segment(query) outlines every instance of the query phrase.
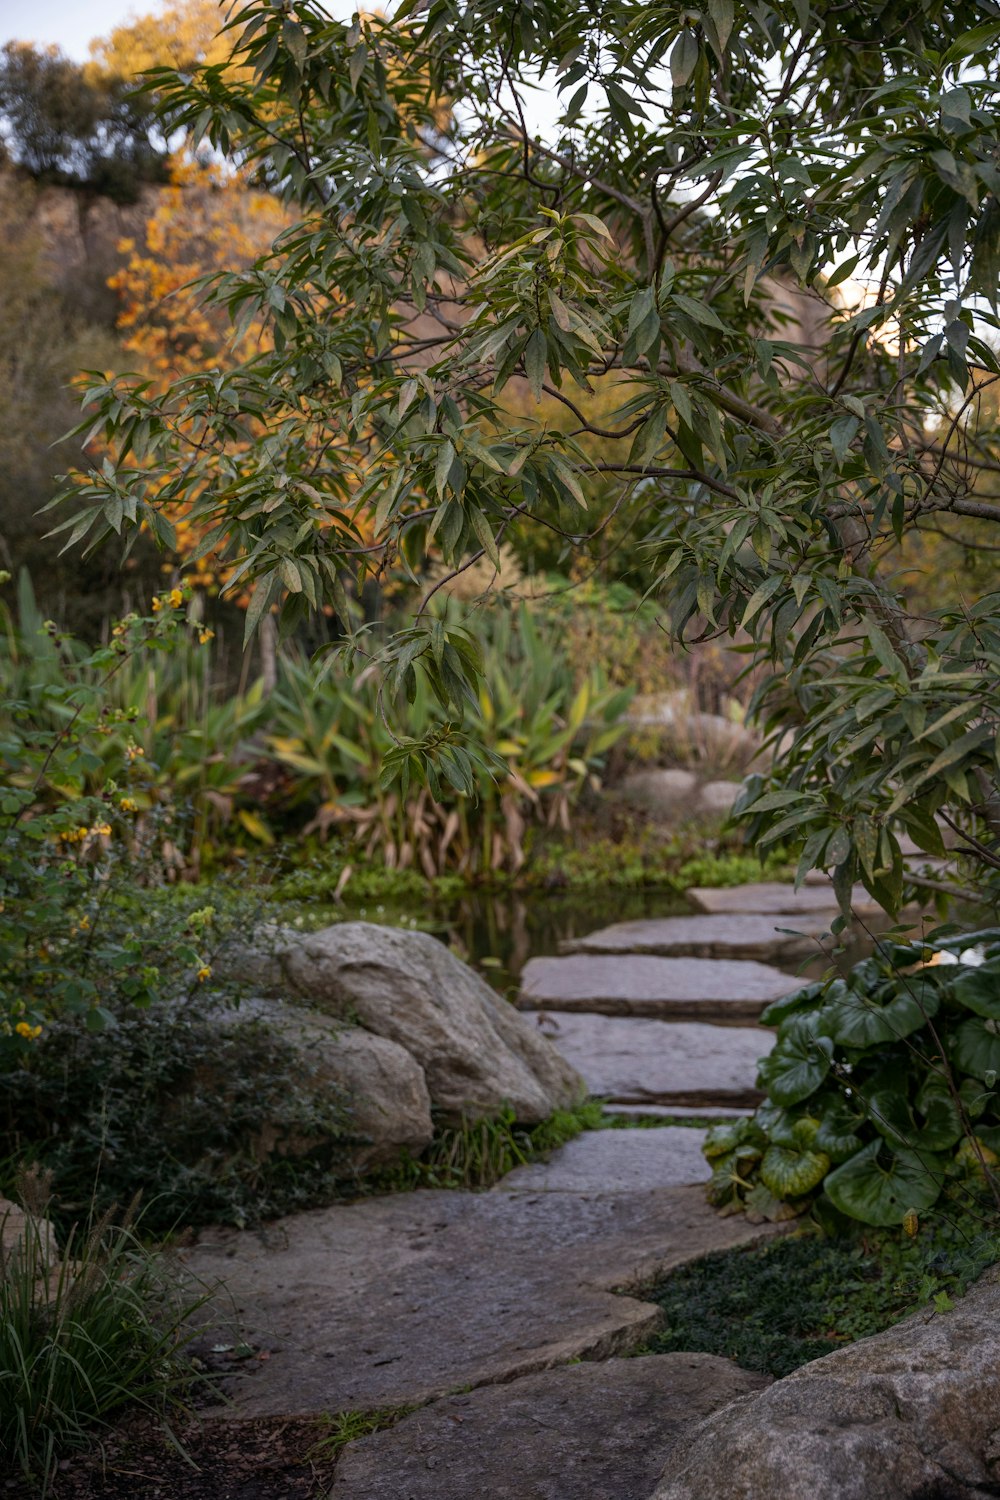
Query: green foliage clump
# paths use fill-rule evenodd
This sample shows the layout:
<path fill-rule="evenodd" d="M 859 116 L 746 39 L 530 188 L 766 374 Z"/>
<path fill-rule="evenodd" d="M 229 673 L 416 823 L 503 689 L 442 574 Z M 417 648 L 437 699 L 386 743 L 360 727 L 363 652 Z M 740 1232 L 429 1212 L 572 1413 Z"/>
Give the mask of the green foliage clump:
<path fill-rule="evenodd" d="M 41 1220 L 29 1217 L 23 1236 L 6 1254 L 0 1253 L 0 1449 L 14 1472 L 32 1485 L 32 1493 L 46 1495 L 62 1454 L 91 1442 L 94 1432 L 131 1406 L 161 1417 L 179 1403 L 192 1374 L 183 1359 L 184 1323 L 198 1303 L 183 1302 L 157 1258 L 144 1247 L 128 1223 L 116 1226 L 103 1217 L 87 1232 L 71 1229 L 58 1252 Z"/>
<path fill-rule="evenodd" d="M 846 975 L 806 986 L 770 1006 L 762 1019 L 778 1028 L 775 1048 L 760 1064 L 758 1081 L 768 1096 L 751 1119 L 710 1131 L 704 1148 L 713 1168 L 708 1197 L 721 1208 L 773 1219 L 800 1212 L 819 1194 L 836 1212 L 874 1226 L 908 1225 L 935 1205 L 946 1186 L 994 1180 L 1000 1149 L 1000 1036 L 1000 929 L 990 929 L 926 945 L 885 942 Z"/>
<path fill-rule="evenodd" d="M 912 1239 L 890 1232 L 858 1231 L 827 1237 L 815 1234 L 797 1235 L 764 1246 L 712 1254 L 674 1272 L 648 1294 L 664 1309 L 665 1327 L 651 1342 L 649 1352 L 700 1351 L 734 1359 L 739 1365 L 779 1377 L 845 1343 L 877 1333 L 929 1302 L 943 1309 L 1000 1256 L 1000 1238 L 983 1230 L 986 1205 L 979 1204 L 984 1216 L 960 1209 Z"/>
<path fill-rule="evenodd" d="M 193 912 L 167 934 L 151 931 L 130 901 L 137 887 L 166 879 L 176 866 L 176 822 L 171 808 L 150 809 L 145 751 L 138 734 L 137 711 L 110 706 L 114 683 L 138 654 L 151 661 L 174 648 L 182 625 L 172 596 L 163 595 L 147 619 L 132 618 L 116 626 L 107 645 L 85 654 L 48 622 L 31 643 L 21 639 L 8 612 L 0 608 L 0 682 L 6 691 L 0 723 L 0 1068 L 25 1058 L 46 1027 L 62 1016 L 77 1016 L 96 1031 L 112 1023 L 117 1006 L 147 1006 L 167 993 L 191 993 L 211 975 L 212 910 Z"/>
<path fill-rule="evenodd" d="M 581 671 L 564 649 L 557 624 L 523 607 L 476 620 L 476 649 L 488 665 L 492 689 L 467 706 L 469 719 L 487 752 L 488 765 L 463 761 L 453 776 L 434 774 L 431 785 L 389 786 L 384 768 L 399 744 L 386 720 L 383 687 L 370 675 L 351 682 L 340 664 L 306 661 L 292 648 L 280 654 L 274 693 L 264 695 L 262 679 L 233 694 L 222 692 L 209 631 L 201 627 L 187 593 L 176 589 L 157 595 L 149 619 L 132 618 L 113 627 L 109 645 L 90 652 L 40 618 L 27 577 L 21 577 L 17 612 L 4 612 L 0 651 L 0 767 L 18 792 L 17 822 L 34 820 L 33 837 L 45 831 L 36 814 L 60 804 L 67 819 L 71 794 L 86 799 L 76 824 L 90 830 L 85 812 L 121 811 L 121 792 L 143 826 L 170 816 L 171 874 L 190 877 L 242 854 L 268 851 L 282 835 L 335 841 L 347 856 L 340 864 L 377 864 L 414 891 L 423 879 L 504 878 L 522 868 L 530 825 L 566 830 L 583 793 L 597 784 L 609 751 L 625 730 L 620 720 L 631 691 L 611 688 L 597 664 Z M 416 736 L 445 733 L 442 710 L 421 680 L 406 710 Z"/>
<path fill-rule="evenodd" d="M 71 1019 L 56 1024 L 36 1046 L 29 1061 L 0 1077 L 0 1157 L 35 1160 L 50 1177 L 56 1221 L 66 1224 L 92 1204 L 99 1213 L 143 1195 L 143 1228 L 154 1234 L 214 1222 L 245 1226 L 335 1197 L 339 1180 L 351 1174 L 345 1158 L 351 1142 L 350 1103 L 328 1081 L 317 1087 L 302 1053 L 260 1021 L 213 1018 L 211 1006 L 187 1002 L 118 1016 L 111 1027 L 94 1033 Z"/>

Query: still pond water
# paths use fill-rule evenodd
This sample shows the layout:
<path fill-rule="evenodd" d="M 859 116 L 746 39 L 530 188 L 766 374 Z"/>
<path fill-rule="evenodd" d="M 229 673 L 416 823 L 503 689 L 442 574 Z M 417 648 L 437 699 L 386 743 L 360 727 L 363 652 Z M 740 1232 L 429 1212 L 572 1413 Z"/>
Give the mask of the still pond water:
<path fill-rule="evenodd" d="M 504 994 L 517 988 L 524 964 L 533 956 L 558 955 L 561 943 L 582 937 L 615 922 L 691 914 L 691 907 L 680 894 L 666 889 L 607 890 L 468 893 L 459 899 L 430 907 L 386 904 L 361 906 L 347 905 L 330 909 L 331 920 L 362 920 L 419 927 L 434 934 L 475 967 L 492 986 Z M 840 969 L 864 957 L 865 945 L 854 944 L 836 960 Z M 801 967 L 804 978 L 818 977 L 829 965 L 828 959 Z"/>

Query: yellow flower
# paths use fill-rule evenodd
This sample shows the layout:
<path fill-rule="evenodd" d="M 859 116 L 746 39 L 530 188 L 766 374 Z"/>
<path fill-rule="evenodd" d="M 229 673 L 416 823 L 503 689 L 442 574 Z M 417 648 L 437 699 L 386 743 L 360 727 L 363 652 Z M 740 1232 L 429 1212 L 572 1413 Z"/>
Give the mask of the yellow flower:
<path fill-rule="evenodd" d="M 204 982 L 211 977 L 212 970 L 209 966 L 203 965 L 197 972 L 197 978 L 199 983 Z"/>
<path fill-rule="evenodd" d="M 138 809 L 138 805 L 136 801 L 129 797 L 121 797 L 119 804 L 120 810 L 125 813 L 135 813 Z"/>
<path fill-rule="evenodd" d="M 155 613 L 159 612 L 162 608 L 162 600 L 159 596 L 153 598 L 152 603 L 152 611 Z"/>
<path fill-rule="evenodd" d="M 81 930 L 86 931 L 90 929 L 90 920 L 87 915 L 83 915 L 79 919 L 78 925 Z"/>
<path fill-rule="evenodd" d="M 90 833 L 94 835 L 106 836 L 110 836 L 112 832 L 111 824 L 106 823 L 96 824 L 90 829 Z"/>
<path fill-rule="evenodd" d="M 199 632 L 199 643 L 202 645 L 206 644 L 215 638 L 214 637 L 215 632 L 210 629 L 204 629 Z"/>
<path fill-rule="evenodd" d="M 35 1027 L 24 1021 L 20 1021 L 14 1029 L 17 1034 L 26 1040 L 31 1041 L 36 1039 L 41 1033 L 43 1028 L 39 1025 Z"/>
<path fill-rule="evenodd" d="M 179 608 L 183 602 L 183 594 L 181 589 L 175 587 L 170 591 L 169 598 L 169 602 L 172 608 Z"/>

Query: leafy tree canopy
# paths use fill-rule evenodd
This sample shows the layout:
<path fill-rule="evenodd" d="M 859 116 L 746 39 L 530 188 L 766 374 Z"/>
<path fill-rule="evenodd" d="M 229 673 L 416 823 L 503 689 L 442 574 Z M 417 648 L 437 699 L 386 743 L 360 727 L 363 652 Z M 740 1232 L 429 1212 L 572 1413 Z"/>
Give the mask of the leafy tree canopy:
<path fill-rule="evenodd" d="M 165 152 L 154 138 L 152 113 L 147 101 L 136 97 L 129 83 L 121 78 L 88 79 L 85 70 L 55 49 L 41 50 L 19 42 L 8 42 L 0 52 L 0 120 L 4 149 L 19 167 L 41 182 L 88 187 L 121 202 L 136 201 L 141 183 L 162 180 Z"/>
<path fill-rule="evenodd" d="M 274 346 L 154 391 L 139 379 L 93 380 L 88 425 L 118 457 L 73 484 L 69 540 L 134 537 L 143 525 L 169 544 L 171 506 L 206 524 L 206 545 L 229 549 L 234 588 L 255 584 L 247 629 L 276 607 L 286 631 L 326 600 L 348 621 L 347 588 L 390 569 L 418 576 L 430 548 L 460 570 L 528 524 L 547 528 L 568 552 L 586 552 L 626 508 L 646 535 L 666 613 L 678 638 L 733 635 L 762 674 L 756 708 L 782 745 L 772 776 L 749 783 L 742 804 L 758 846 L 797 839 L 803 866 L 831 867 L 844 897 L 857 874 L 890 910 L 904 889 L 899 835 L 939 853 L 941 818 L 956 825 L 988 869 L 997 869 L 1000 595 L 956 598 L 937 612 L 909 611 L 893 558 L 906 533 L 941 516 L 953 527 L 1000 520 L 995 338 L 1000 257 L 1000 119 L 996 70 L 1000 6 L 963 0 L 707 0 L 695 6 L 613 0 L 599 7 L 543 0 L 405 0 L 388 20 L 333 21 L 315 1 L 254 2 L 232 24 L 239 72 L 220 64 L 149 79 L 168 121 L 253 171 L 294 209 L 296 221 L 253 268 L 212 276 L 203 289 L 240 330 L 265 317 Z M 480 670 L 472 639 L 425 608 L 382 654 L 389 686 L 410 690 L 421 672 L 459 717 Z M 431 751 L 461 783 L 473 749 L 456 733 L 430 747 L 403 740 L 386 771 L 408 775 Z M 559 107 L 556 125 L 533 130 L 533 91 Z"/>

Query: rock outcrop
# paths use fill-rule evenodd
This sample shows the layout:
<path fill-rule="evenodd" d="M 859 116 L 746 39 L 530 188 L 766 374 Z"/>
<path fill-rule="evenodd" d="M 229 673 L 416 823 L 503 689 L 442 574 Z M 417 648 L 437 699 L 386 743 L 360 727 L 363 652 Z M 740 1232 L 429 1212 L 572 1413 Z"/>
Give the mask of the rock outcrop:
<path fill-rule="evenodd" d="M 335 1092 L 345 1103 L 345 1132 L 350 1138 L 345 1150 L 345 1171 L 360 1173 L 397 1162 L 402 1154 L 418 1155 L 433 1139 L 431 1105 L 422 1068 L 403 1047 L 352 1024 L 346 1024 L 319 1012 L 274 1000 L 252 999 L 233 1010 L 216 1013 L 216 1024 L 223 1026 L 252 1022 L 264 1025 L 302 1057 L 302 1082 L 313 1094 Z M 260 1156 L 282 1155 L 292 1157 L 309 1153 L 323 1142 L 307 1135 L 287 1136 L 265 1126 L 253 1149 Z"/>
<path fill-rule="evenodd" d="M 1000 1270 L 993 1269 L 947 1312 L 921 1311 L 888 1330 L 808 1364 L 760 1394 L 738 1400 L 693 1428 L 673 1454 L 653 1500 L 842 1500 L 970 1500 L 1000 1493 Z"/>
<path fill-rule="evenodd" d="M 273 938 L 267 965 L 271 991 L 280 987 L 286 997 L 343 1023 L 351 1023 L 404 1049 L 423 1071 L 432 1106 L 443 1120 L 452 1122 L 496 1116 L 508 1106 L 521 1123 L 532 1124 L 577 1101 L 584 1093 L 583 1081 L 535 1026 L 497 996 L 477 975 L 430 935 L 359 922 L 344 922 L 310 934 L 287 931 Z M 240 967 L 249 975 L 254 965 Z"/>

